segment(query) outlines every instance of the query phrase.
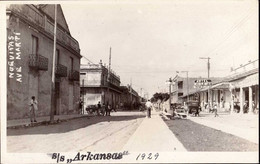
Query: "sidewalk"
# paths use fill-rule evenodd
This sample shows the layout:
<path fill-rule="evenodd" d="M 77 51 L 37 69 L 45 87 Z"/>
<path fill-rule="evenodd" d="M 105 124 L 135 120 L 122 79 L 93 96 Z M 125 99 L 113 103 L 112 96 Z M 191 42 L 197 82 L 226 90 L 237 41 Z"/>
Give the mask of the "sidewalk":
<path fill-rule="evenodd" d="M 244 114 L 230 114 L 232 115 L 226 114 L 219 114 L 219 117 L 214 117 L 214 114 L 202 113 L 201 112 L 201 117 L 189 117 L 187 118 L 195 122 L 211 128 L 212 128 L 231 134 L 247 140 L 257 144 L 259 144 L 259 126 L 258 124 L 259 120 L 258 115 Z"/>
<path fill-rule="evenodd" d="M 172 133 L 159 115 L 159 112 L 157 112 L 153 111 L 152 114 L 151 118 L 145 118 L 141 124 L 127 143 L 124 147 L 123 150 L 125 150 L 135 152 L 139 152 L 143 151 L 150 152 L 160 152 L 187 151 L 182 144 L 178 140 L 173 133 Z"/>
<path fill-rule="evenodd" d="M 19 119 L 11 120 L 7 120 L 7 128 L 14 128 L 18 127 L 29 126 L 31 124 L 30 119 L 31 118 L 26 118 L 28 119 Z M 56 115 L 54 116 L 54 120 L 67 120 L 77 118 L 89 116 L 89 115 L 72 114 L 70 115 Z M 50 120 L 50 116 L 41 116 L 43 117 L 38 117 L 36 118 L 37 122 L 38 123 L 33 123 L 38 125 L 44 122 L 48 122 Z"/>

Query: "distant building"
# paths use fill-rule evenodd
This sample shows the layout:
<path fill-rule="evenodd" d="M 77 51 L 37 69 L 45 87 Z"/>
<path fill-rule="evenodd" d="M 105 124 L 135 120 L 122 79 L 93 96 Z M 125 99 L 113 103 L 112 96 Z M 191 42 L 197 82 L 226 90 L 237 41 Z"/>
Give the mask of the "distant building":
<path fill-rule="evenodd" d="M 257 109 L 258 111 L 259 97 L 259 75 L 258 58 L 257 60 L 251 61 L 235 69 L 232 69 L 230 75 L 226 77 L 221 81 L 212 85 L 210 88 L 210 92 L 212 95 L 211 103 L 216 102 L 220 110 L 225 111 L 231 111 L 233 112 L 239 109 L 242 109 L 238 111 L 243 113 L 243 106 L 247 103 L 248 108 L 248 112 L 255 112 L 252 110 Z M 206 87 L 196 92 L 200 94 L 200 100 L 202 103 L 206 101 L 205 96 L 207 92 Z"/>
<path fill-rule="evenodd" d="M 123 104 L 121 104 L 124 109 L 136 108 L 141 101 L 144 101 L 144 99 L 140 97 L 136 91 L 129 85 L 125 86 L 121 86 L 122 93 L 121 96 L 121 103 Z"/>
<path fill-rule="evenodd" d="M 82 65 L 80 69 L 80 74 L 81 98 L 83 99 L 84 103 L 84 108 L 93 105 L 97 105 L 99 101 L 103 104 L 109 104 L 114 108 L 119 107 L 120 103 L 120 97 L 121 93 L 120 84 L 120 77 L 117 75 L 111 69 L 109 74 L 109 69 L 102 64 L 102 62 L 98 63 L 100 64 L 94 64 Z"/>
<path fill-rule="evenodd" d="M 6 10 L 7 20 L 7 104 L 7 118 L 12 119 L 27 118 L 29 115 L 29 108 L 28 104 L 32 96 L 35 96 L 38 101 L 38 109 L 37 116 L 45 116 L 50 115 L 51 106 L 53 105 L 56 115 L 74 113 L 78 110 L 78 102 L 80 94 L 79 78 L 80 60 L 81 56 L 80 54 L 79 43 L 71 35 L 60 5 L 57 5 L 57 35 L 55 69 L 55 91 L 52 90 L 52 75 L 54 36 L 54 21 L 55 5 L 49 5 L 9 5 Z M 54 104 L 51 104 L 51 92 L 55 92 Z"/>
<path fill-rule="evenodd" d="M 200 99 L 197 97 L 199 96 L 192 94 L 199 90 L 199 88 L 196 88 L 195 85 L 195 81 L 198 80 L 207 80 L 207 78 L 197 77 L 187 77 L 189 78 L 177 76 L 176 77 L 173 81 L 173 83 L 171 93 L 171 102 L 174 103 L 181 103 L 185 102 L 189 100 L 196 100 Z M 222 80 L 221 79 L 223 78 L 215 78 L 213 77 L 209 79 L 213 82 L 212 83 Z"/>

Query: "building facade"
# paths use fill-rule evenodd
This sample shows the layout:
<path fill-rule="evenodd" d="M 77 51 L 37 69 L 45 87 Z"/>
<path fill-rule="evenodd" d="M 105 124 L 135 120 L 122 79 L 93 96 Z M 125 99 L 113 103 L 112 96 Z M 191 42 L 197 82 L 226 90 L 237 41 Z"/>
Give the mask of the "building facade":
<path fill-rule="evenodd" d="M 80 58 L 81 58 L 79 44 L 71 35 L 60 5 L 57 5 L 57 33 L 55 69 L 55 90 L 52 90 L 52 76 L 54 40 L 54 21 L 55 5 L 9 5 L 6 10 L 7 18 L 7 118 L 12 119 L 27 118 L 29 115 L 29 108 L 28 104 L 32 96 L 35 96 L 38 101 L 38 107 L 37 116 L 45 116 L 50 115 L 51 107 L 54 107 L 55 115 L 73 113 L 77 112 L 78 108 L 77 102 L 78 102 L 80 94 L 79 78 Z M 52 97 L 52 93 L 55 95 L 53 101 L 51 101 Z"/>
<path fill-rule="evenodd" d="M 121 86 L 122 93 L 121 96 L 121 104 L 120 106 L 125 109 L 132 109 L 130 108 L 134 109 L 137 108 L 139 104 L 140 104 L 142 100 L 144 101 L 133 88 L 129 85 L 125 86 Z"/>
<path fill-rule="evenodd" d="M 103 104 L 107 105 L 108 104 L 112 106 L 112 108 L 116 108 L 119 107 L 120 103 L 120 96 L 122 92 L 121 93 L 120 84 L 120 77 L 117 75 L 112 70 L 108 71 L 110 70 L 104 65 L 103 65 L 101 61 L 99 64 L 94 64 L 82 65 L 80 70 L 80 74 L 81 98 L 83 99 L 84 105 L 84 109 L 89 106 L 96 105 L 97 105 L 99 101 Z"/>
<path fill-rule="evenodd" d="M 219 82 L 213 84 L 210 88 L 211 99 L 210 100 L 210 104 L 216 103 L 220 111 L 228 111 L 232 113 L 252 113 L 258 111 L 259 107 L 258 108 L 259 100 L 259 83 L 258 79 L 259 77 L 258 58 L 257 60 L 251 61 L 235 69 L 232 69 L 230 75 L 224 78 Z M 202 107 L 204 106 L 207 101 L 207 96 L 208 90 L 207 88 L 203 88 L 195 93 L 200 95 L 200 100 Z M 243 106 L 246 105 L 248 110 L 246 111 L 242 110 L 246 107 Z M 205 107 L 201 109 L 205 109 Z"/>
<path fill-rule="evenodd" d="M 199 100 L 199 95 L 195 94 L 200 88 L 196 87 L 195 86 L 195 81 L 201 80 L 206 80 L 206 78 L 198 77 L 184 77 L 176 76 L 176 77 L 173 81 L 171 96 L 171 102 L 174 103 L 182 103 L 191 100 Z M 216 82 L 221 80 L 221 78 L 217 78 L 213 77 L 209 79 L 213 82 Z"/>

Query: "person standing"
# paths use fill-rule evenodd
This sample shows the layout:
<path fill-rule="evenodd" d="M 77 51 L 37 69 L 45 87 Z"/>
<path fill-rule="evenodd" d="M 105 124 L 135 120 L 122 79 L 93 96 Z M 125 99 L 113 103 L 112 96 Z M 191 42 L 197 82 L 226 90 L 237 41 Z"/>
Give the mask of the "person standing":
<path fill-rule="evenodd" d="M 213 106 L 214 109 L 215 117 L 219 116 L 217 112 L 218 112 L 217 109 L 217 105 L 218 104 L 214 103 L 214 108 Z"/>
<path fill-rule="evenodd" d="M 147 117 L 150 118 L 151 118 L 151 110 L 152 104 L 149 99 L 146 103 L 147 111 Z"/>
<path fill-rule="evenodd" d="M 112 109 L 111 105 L 108 105 L 108 116 L 110 116 L 110 113 Z"/>
<path fill-rule="evenodd" d="M 107 103 L 105 107 L 106 115 L 106 116 L 110 116 L 110 114 L 111 106 Z"/>
<path fill-rule="evenodd" d="M 83 103 L 82 98 L 80 98 L 79 103 L 79 112 L 80 114 L 84 114 Z"/>
<path fill-rule="evenodd" d="M 100 100 L 97 105 L 97 115 L 99 116 L 100 115 L 99 111 L 101 110 L 101 105 Z"/>
<path fill-rule="evenodd" d="M 38 103 L 35 97 L 36 96 L 32 96 L 29 104 L 30 116 L 31 124 L 34 120 L 34 122 L 38 122 L 36 120 L 36 112 L 38 109 L 37 103 L 38 105 Z"/>

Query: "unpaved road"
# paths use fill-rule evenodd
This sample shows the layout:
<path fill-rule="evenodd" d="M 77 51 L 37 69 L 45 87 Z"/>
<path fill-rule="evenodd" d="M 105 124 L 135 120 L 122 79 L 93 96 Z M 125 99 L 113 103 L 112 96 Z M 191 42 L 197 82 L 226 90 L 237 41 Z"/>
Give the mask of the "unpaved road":
<path fill-rule="evenodd" d="M 7 152 L 20 152 L 27 153 L 31 152 L 35 153 L 54 152 L 84 151 L 121 151 L 123 147 L 136 130 L 144 118 L 146 113 L 140 112 L 115 112 L 110 116 L 99 116 L 82 118 L 71 120 L 54 125 L 33 127 L 32 128 L 10 129 L 7 130 Z"/>

